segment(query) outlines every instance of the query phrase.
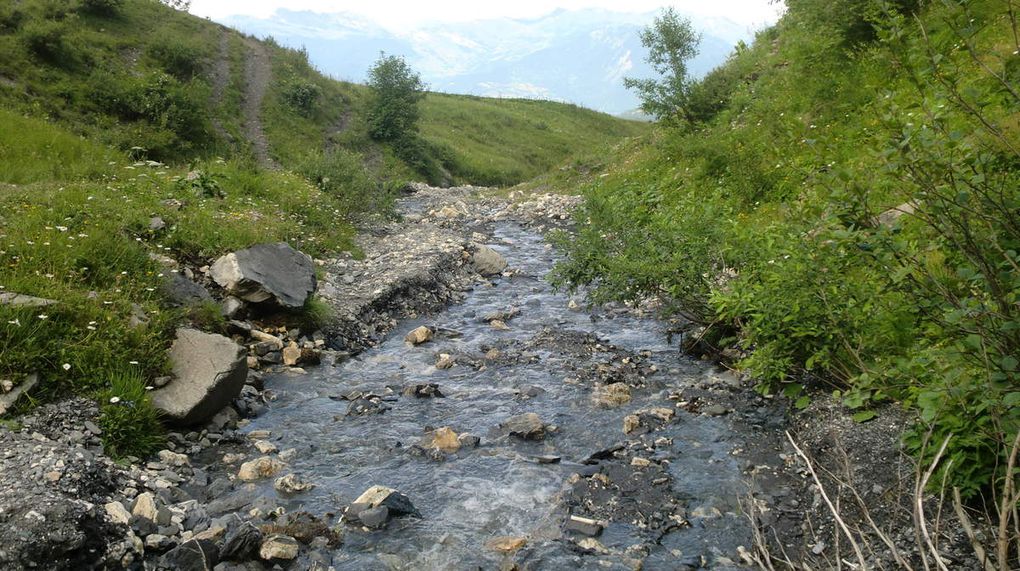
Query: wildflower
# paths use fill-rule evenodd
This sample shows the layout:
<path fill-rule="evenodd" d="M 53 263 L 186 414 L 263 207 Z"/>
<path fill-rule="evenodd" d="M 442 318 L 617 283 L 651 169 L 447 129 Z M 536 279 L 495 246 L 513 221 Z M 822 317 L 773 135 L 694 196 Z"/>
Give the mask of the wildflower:
<path fill-rule="evenodd" d="M 41 320 L 45 320 L 49 318 L 50 317 L 46 314 L 41 314 L 36 317 Z"/>
<path fill-rule="evenodd" d="M 8 324 L 18 326 L 22 325 L 21 324 L 19 319 L 14 319 L 16 320 L 8 321 Z"/>
<path fill-rule="evenodd" d="M 115 396 L 110 398 L 109 401 L 110 404 L 116 404 L 120 402 L 121 400 L 120 398 Z"/>
<path fill-rule="evenodd" d="M 133 365 L 137 365 L 140 363 L 137 361 L 131 360 L 133 361 L 129 361 L 129 364 Z"/>
<path fill-rule="evenodd" d="M 62 366 L 63 370 L 68 371 L 71 369 L 71 365 L 68 363 L 64 363 Z"/>

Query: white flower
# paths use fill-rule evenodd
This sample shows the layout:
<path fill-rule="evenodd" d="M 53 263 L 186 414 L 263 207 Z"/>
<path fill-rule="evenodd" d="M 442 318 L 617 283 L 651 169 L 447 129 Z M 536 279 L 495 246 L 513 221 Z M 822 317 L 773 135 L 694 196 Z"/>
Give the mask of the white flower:
<path fill-rule="evenodd" d="M 36 317 L 41 320 L 45 320 L 49 318 L 49 316 L 45 314 L 41 314 Z"/>
<path fill-rule="evenodd" d="M 120 402 L 121 400 L 120 398 L 115 396 L 110 398 L 109 401 L 110 404 L 116 404 Z"/>
<path fill-rule="evenodd" d="M 138 365 L 139 363 L 140 362 L 136 361 L 132 360 L 134 361 L 129 361 L 129 364 L 134 365 Z"/>
<path fill-rule="evenodd" d="M 63 370 L 68 371 L 71 369 L 71 365 L 68 363 L 64 363 L 62 366 Z"/>
<path fill-rule="evenodd" d="M 21 324 L 19 319 L 14 319 L 16 320 L 8 321 L 8 324 L 18 326 L 22 325 Z"/>

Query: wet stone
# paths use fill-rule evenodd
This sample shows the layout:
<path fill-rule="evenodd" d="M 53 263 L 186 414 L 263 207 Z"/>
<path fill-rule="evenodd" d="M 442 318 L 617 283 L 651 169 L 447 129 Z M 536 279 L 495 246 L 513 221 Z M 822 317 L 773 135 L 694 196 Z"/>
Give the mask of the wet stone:
<path fill-rule="evenodd" d="M 528 440 L 541 440 L 545 438 L 547 427 L 542 421 L 538 415 L 534 413 L 527 413 L 512 417 L 500 425 L 502 430 L 509 435 Z"/>
<path fill-rule="evenodd" d="M 403 395 L 418 398 L 439 398 L 444 397 L 443 393 L 441 392 L 438 384 L 434 383 L 425 384 L 407 385 L 402 391 Z"/>

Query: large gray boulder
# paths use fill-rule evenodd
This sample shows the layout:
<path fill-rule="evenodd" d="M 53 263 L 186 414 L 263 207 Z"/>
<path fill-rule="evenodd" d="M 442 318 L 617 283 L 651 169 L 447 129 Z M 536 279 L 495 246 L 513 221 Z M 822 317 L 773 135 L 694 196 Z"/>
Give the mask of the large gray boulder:
<path fill-rule="evenodd" d="M 508 263 L 499 253 L 485 245 L 478 245 L 470 260 L 472 266 L 478 273 L 484 276 L 491 276 L 499 274 L 507 267 Z"/>
<path fill-rule="evenodd" d="M 210 275 L 214 281 L 233 295 L 251 303 L 272 302 L 287 308 L 301 308 L 317 287 L 314 266 L 310 257 L 292 248 L 287 243 L 259 244 L 258 245 L 222 256 L 210 267 Z"/>
<path fill-rule="evenodd" d="M 175 379 L 163 388 L 153 391 L 151 397 L 153 404 L 164 413 L 167 421 L 177 425 L 195 425 L 209 420 L 240 394 L 246 380 L 248 368 L 245 349 L 227 337 L 206 333 L 190 328 L 182 328 L 177 330 L 177 337 L 172 346 L 170 353 Z"/>

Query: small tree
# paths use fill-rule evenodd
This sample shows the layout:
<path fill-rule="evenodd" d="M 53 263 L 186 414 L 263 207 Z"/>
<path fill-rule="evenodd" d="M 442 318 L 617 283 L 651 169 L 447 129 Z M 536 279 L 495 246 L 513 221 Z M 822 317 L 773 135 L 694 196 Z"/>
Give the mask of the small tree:
<path fill-rule="evenodd" d="M 373 92 L 373 99 L 369 113 L 369 134 L 377 140 L 394 142 L 406 139 L 417 133 L 417 124 L 420 114 L 418 107 L 419 101 L 424 98 L 425 85 L 418 74 L 410 67 L 402 57 L 381 53 L 379 58 L 369 71 L 369 85 Z"/>
<path fill-rule="evenodd" d="M 661 79 L 646 79 L 624 78 L 626 88 L 635 90 L 641 99 L 641 110 L 661 120 L 668 120 L 679 117 L 686 121 L 689 125 L 694 123 L 694 118 L 690 112 L 690 100 L 693 81 L 688 75 L 687 62 L 697 55 L 701 34 L 695 31 L 689 19 L 680 15 L 671 7 L 666 9 L 647 27 L 640 34 L 641 44 L 649 50 L 646 60 L 661 77 Z"/>

